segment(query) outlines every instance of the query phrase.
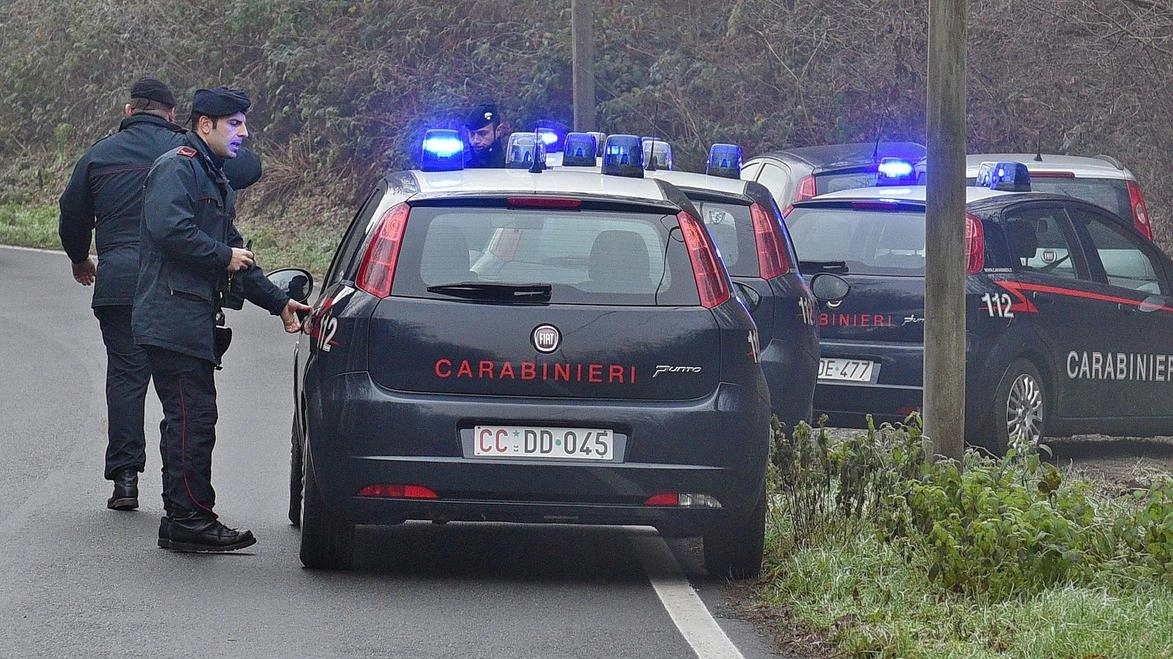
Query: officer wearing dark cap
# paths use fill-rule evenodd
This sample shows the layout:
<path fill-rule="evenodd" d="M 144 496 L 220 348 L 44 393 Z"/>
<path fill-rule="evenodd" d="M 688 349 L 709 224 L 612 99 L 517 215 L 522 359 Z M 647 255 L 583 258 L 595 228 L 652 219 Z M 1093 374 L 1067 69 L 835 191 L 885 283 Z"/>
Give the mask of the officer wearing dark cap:
<path fill-rule="evenodd" d="M 507 129 L 495 104 L 491 103 L 483 103 L 472 109 L 465 119 L 465 125 L 469 135 L 469 143 L 471 148 L 465 163 L 465 168 L 505 168 L 505 146 L 503 142 L 507 135 Z"/>
<path fill-rule="evenodd" d="M 235 193 L 223 171 L 224 163 L 236 157 L 242 141 L 248 137 L 246 113 L 251 102 L 243 92 L 223 87 L 196 90 L 192 102 L 191 127 L 180 146 L 160 155 L 147 174 L 141 226 L 141 256 L 132 315 L 134 341 L 144 348 L 164 413 L 161 435 L 165 515 L 160 523 L 159 544 L 174 551 L 216 553 L 240 549 L 256 543 L 252 531 L 229 528 L 220 522 L 214 511 L 215 493 L 211 483 L 211 462 L 217 414 L 214 372 L 220 361 L 214 338 L 230 276 L 242 289 L 246 299 L 280 317 L 287 332 L 294 333 L 301 329 L 296 313 L 311 311 L 309 306 L 293 300 L 265 278 L 235 226 Z"/>
<path fill-rule="evenodd" d="M 139 230 L 144 184 L 148 170 L 159 155 L 178 144 L 183 128 L 173 123 L 176 101 L 170 87 L 156 78 L 144 77 L 134 82 L 118 131 L 94 144 L 77 163 L 60 200 L 59 232 L 63 247 L 71 261 L 74 279 L 82 285 L 93 285 L 92 309 L 99 323 L 107 353 L 106 389 L 108 424 L 104 477 L 114 482 L 113 492 L 106 505 L 113 510 L 131 510 L 138 506 L 137 479 L 145 464 L 144 403 L 151 372 L 145 352 L 134 343 L 131 331 L 131 307 L 137 279 L 139 258 Z M 92 238 L 96 244 L 97 262 L 88 255 Z"/>

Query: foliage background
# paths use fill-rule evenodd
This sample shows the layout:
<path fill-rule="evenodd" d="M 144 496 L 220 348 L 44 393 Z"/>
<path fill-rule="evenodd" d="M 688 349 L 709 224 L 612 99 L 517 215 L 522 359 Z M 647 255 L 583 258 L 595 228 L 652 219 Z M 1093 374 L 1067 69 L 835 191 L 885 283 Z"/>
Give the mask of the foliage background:
<path fill-rule="evenodd" d="M 327 230 L 348 221 L 355 200 L 381 172 L 412 166 L 424 126 L 456 125 L 464 107 L 484 99 L 496 98 L 514 128 L 528 128 L 540 119 L 571 123 L 570 0 L 467 0 L 443 3 L 419 0 L 256 0 L 246 3 L 144 0 L 5 0 L 0 12 L 0 203 L 49 204 L 59 195 L 70 168 L 83 149 L 116 125 L 131 82 L 143 73 L 157 75 L 175 87 L 183 117 L 193 89 L 222 83 L 246 89 L 255 100 L 249 124 L 265 164 L 265 179 L 244 196 L 242 208 L 276 231 L 309 227 Z M 603 131 L 661 135 L 676 144 L 678 165 L 695 169 L 712 141 L 738 141 L 750 156 L 776 147 L 878 139 L 924 141 L 927 56 L 927 4 L 922 0 L 739 0 L 719 4 L 703 0 L 594 0 L 598 120 Z M 1168 0 L 969 0 L 967 143 L 969 151 L 1034 151 L 1114 155 L 1134 171 L 1146 193 L 1159 244 L 1173 252 L 1173 4 Z"/>

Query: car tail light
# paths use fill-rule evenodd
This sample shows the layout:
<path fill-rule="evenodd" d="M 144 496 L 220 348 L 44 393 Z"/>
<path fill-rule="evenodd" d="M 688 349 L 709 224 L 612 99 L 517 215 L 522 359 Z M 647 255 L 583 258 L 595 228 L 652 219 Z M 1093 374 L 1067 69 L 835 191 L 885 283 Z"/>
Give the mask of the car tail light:
<path fill-rule="evenodd" d="M 358 492 L 358 496 L 363 497 L 375 498 L 438 499 L 438 494 L 429 488 L 423 486 L 410 484 L 373 484 L 363 488 Z"/>
<path fill-rule="evenodd" d="M 365 252 L 361 261 L 355 283 L 356 287 L 380 298 L 385 298 L 390 294 L 397 260 L 410 209 L 407 204 L 401 203 L 391 208 L 383 215 Z"/>
<path fill-rule="evenodd" d="M 730 297 L 729 284 L 710 238 L 698 220 L 682 210 L 677 215 L 693 270 L 701 304 L 707 308 L 713 308 L 727 301 Z"/>
<path fill-rule="evenodd" d="M 817 189 L 816 180 L 813 175 L 809 175 L 801 179 L 797 187 L 795 196 L 791 203 L 783 211 L 783 216 L 787 215 L 794 209 L 794 204 L 811 198 L 817 195 Z"/>
<path fill-rule="evenodd" d="M 1139 184 L 1134 181 L 1129 181 L 1127 184 L 1131 208 L 1133 213 L 1134 225 L 1138 232 L 1151 240 L 1152 238 L 1152 230 L 1147 209 L 1147 205 L 1141 190 Z"/>
<path fill-rule="evenodd" d="M 779 230 L 771 220 L 765 209 L 760 204 L 754 203 L 750 208 L 754 228 L 759 264 L 759 274 L 764 279 L 770 279 L 790 272 L 791 270 L 786 248 L 781 238 Z"/>
<path fill-rule="evenodd" d="M 984 229 L 981 219 L 971 214 L 967 214 L 965 218 L 966 222 L 965 236 L 966 275 L 980 273 L 984 267 Z"/>
<path fill-rule="evenodd" d="M 696 508 L 722 508 L 721 503 L 713 496 L 701 493 L 683 493 L 670 491 L 655 494 L 644 501 L 647 506 Z"/>
<path fill-rule="evenodd" d="M 794 201 L 795 203 L 809 199 L 817 195 L 816 178 L 812 175 L 808 175 L 802 179 L 799 183 Z"/>

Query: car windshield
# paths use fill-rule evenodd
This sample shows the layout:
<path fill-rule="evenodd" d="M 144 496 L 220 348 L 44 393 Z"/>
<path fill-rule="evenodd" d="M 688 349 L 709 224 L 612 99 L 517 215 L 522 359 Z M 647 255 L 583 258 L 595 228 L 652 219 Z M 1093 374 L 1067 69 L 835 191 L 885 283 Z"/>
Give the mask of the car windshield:
<path fill-rule="evenodd" d="M 896 275 L 923 276 L 925 248 L 924 227 L 924 212 L 894 211 L 837 206 L 819 207 L 797 207 L 785 218 L 798 256 L 801 261 L 844 261 L 850 274 Z"/>
<path fill-rule="evenodd" d="M 690 261 L 673 216 L 654 213 L 599 210 L 522 209 L 460 205 L 452 207 L 420 206 L 411 209 L 392 292 L 398 296 L 509 300 L 546 303 L 671 306 L 699 304 L 699 298 Z"/>
<path fill-rule="evenodd" d="M 824 194 L 837 191 L 876 186 L 877 171 L 873 169 L 872 171 L 858 172 L 832 172 L 815 174 L 816 188 L 816 194 Z"/>
<path fill-rule="evenodd" d="M 750 210 L 748 204 L 719 201 L 699 201 L 693 200 L 731 275 L 746 277 L 756 277 L 759 273 L 759 269 L 754 231 Z"/>
<path fill-rule="evenodd" d="M 1032 174 L 1031 181 L 1031 191 L 1066 195 L 1084 200 L 1106 209 L 1127 220 L 1131 220 L 1133 216 L 1126 180 L 1120 179 L 1080 178 L 1051 176 Z M 973 185 L 975 179 L 967 179 L 967 185 Z"/>

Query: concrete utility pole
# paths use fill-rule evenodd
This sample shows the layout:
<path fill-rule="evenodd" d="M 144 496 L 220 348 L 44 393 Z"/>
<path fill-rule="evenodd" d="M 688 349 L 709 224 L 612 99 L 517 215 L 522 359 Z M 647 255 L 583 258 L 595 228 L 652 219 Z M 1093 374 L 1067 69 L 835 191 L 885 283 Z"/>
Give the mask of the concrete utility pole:
<path fill-rule="evenodd" d="M 964 451 L 965 370 L 966 366 L 965 265 L 964 245 L 965 241 L 965 128 L 967 13 L 966 0 L 929 0 L 928 82 L 927 91 L 927 182 L 924 362 L 924 430 L 940 455 L 961 459 Z"/>
<path fill-rule="evenodd" d="M 593 58 L 593 20 L 591 0 L 571 0 L 572 62 L 573 120 L 573 129 L 577 131 L 596 131 L 595 86 Z"/>

